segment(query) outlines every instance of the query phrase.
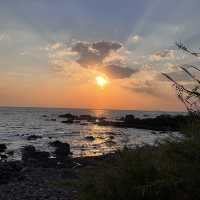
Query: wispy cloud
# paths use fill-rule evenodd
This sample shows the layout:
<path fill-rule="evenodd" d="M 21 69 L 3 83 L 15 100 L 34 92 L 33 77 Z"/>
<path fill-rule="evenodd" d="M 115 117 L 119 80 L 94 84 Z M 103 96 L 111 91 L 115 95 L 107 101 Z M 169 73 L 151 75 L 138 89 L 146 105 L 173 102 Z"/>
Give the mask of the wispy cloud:
<path fill-rule="evenodd" d="M 5 41 L 10 39 L 10 36 L 6 33 L 1 33 L 0 36 L 0 41 Z"/>
<path fill-rule="evenodd" d="M 149 61 L 159 61 L 168 60 L 172 60 L 176 58 L 176 51 L 171 49 L 172 50 L 165 49 L 167 50 L 163 50 L 159 52 L 153 53 L 155 54 L 150 55 L 149 59 L 151 60 Z"/>

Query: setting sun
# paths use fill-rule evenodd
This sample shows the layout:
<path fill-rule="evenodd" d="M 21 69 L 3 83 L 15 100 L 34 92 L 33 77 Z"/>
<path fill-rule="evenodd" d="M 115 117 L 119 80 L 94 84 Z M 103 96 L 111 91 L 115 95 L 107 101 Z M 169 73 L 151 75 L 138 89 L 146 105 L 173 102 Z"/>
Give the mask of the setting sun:
<path fill-rule="evenodd" d="M 106 86 L 108 83 L 108 81 L 105 77 L 101 76 L 97 76 L 96 79 L 96 84 L 102 88 Z"/>

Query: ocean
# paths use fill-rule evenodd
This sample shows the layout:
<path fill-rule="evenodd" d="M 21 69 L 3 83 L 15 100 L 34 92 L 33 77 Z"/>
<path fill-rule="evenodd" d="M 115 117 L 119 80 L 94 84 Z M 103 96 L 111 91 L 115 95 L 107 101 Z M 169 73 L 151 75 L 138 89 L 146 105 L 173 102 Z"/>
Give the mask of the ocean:
<path fill-rule="evenodd" d="M 156 142 L 172 136 L 178 136 L 177 132 L 169 133 L 156 134 L 160 132 L 148 130 L 129 128 L 103 127 L 90 123 L 81 123 L 65 124 L 60 122 L 64 119 L 58 117 L 58 115 L 68 113 L 79 115 L 87 114 L 99 117 L 105 117 L 108 119 L 117 119 L 126 115 L 127 114 L 132 114 L 139 118 L 152 117 L 162 114 L 168 114 L 175 115 L 184 113 L 172 112 L 135 111 L 123 110 L 109 110 L 77 109 L 55 108 L 26 108 L 4 107 L 0 107 L 0 143 L 4 143 L 7 144 L 8 150 L 14 151 L 14 155 L 10 159 L 20 159 L 21 155 L 21 147 L 28 145 L 32 145 L 36 147 L 36 149 L 52 152 L 53 150 L 48 144 L 49 142 L 57 140 L 69 143 L 74 157 L 85 156 L 96 156 L 108 153 L 113 152 L 126 146 L 132 148 L 146 144 L 152 145 Z M 38 135 L 42 137 L 35 140 L 26 140 L 29 135 Z M 95 140 L 88 140 L 86 136 L 93 136 Z"/>

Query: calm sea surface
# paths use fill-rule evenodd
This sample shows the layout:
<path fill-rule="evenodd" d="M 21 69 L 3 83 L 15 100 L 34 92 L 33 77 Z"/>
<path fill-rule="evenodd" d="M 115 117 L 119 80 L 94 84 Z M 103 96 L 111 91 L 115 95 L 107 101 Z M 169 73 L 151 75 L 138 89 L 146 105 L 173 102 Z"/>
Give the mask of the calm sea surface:
<path fill-rule="evenodd" d="M 129 128 L 121 128 L 105 127 L 99 126 L 89 123 L 83 125 L 79 124 L 64 124 L 60 122 L 64 119 L 58 118 L 58 115 L 68 113 L 76 115 L 87 114 L 99 117 L 103 116 L 109 119 L 116 119 L 126 115 L 127 114 L 132 114 L 139 118 L 154 117 L 165 112 L 133 111 L 101 110 L 79 109 L 43 108 L 14 108 L 0 107 L 0 143 L 6 143 L 9 150 L 14 150 L 14 154 L 13 159 L 20 159 L 20 148 L 26 145 L 34 145 L 38 150 L 52 151 L 48 144 L 51 141 L 58 140 L 69 143 L 74 157 L 81 156 L 92 156 L 99 155 L 115 151 L 117 149 L 124 147 L 124 146 L 133 147 L 145 144 L 153 144 L 157 141 L 168 137 L 171 135 L 177 135 L 177 133 L 173 133 L 155 134 L 155 131 L 146 130 Z M 39 135 L 43 137 L 29 142 L 26 138 L 30 135 Z M 84 137 L 92 136 L 96 139 L 90 142 Z M 164 113 L 173 115 L 181 113 L 172 112 L 170 113 Z M 52 121 L 52 119 L 56 119 L 56 121 Z M 44 117 L 45 114 L 48 117 Z"/>

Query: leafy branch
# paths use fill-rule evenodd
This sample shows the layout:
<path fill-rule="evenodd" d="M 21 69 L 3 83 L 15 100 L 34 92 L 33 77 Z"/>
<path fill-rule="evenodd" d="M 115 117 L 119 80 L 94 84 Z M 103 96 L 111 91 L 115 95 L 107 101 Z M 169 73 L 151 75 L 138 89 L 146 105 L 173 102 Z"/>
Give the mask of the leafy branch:
<path fill-rule="evenodd" d="M 166 73 L 162 73 L 166 78 L 172 82 L 174 87 L 176 88 L 176 92 L 178 97 L 185 106 L 188 112 L 194 115 L 199 115 L 200 113 L 200 80 L 193 74 L 190 71 L 191 68 L 197 70 L 195 71 L 200 72 L 200 68 L 198 66 L 186 64 L 178 67 L 182 70 L 194 81 L 195 85 L 192 89 L 190 89 L 179 83 Z M 200 57 L 200 53 L 195 52 L 191 50 L 183 44 L 181 42 L 177 42 L 175 43 L 177 47 L 185 52 L 190 54 L 196 57 Z"/>

